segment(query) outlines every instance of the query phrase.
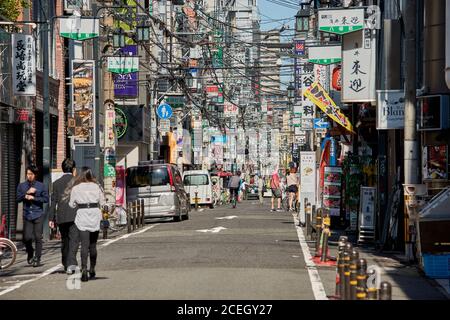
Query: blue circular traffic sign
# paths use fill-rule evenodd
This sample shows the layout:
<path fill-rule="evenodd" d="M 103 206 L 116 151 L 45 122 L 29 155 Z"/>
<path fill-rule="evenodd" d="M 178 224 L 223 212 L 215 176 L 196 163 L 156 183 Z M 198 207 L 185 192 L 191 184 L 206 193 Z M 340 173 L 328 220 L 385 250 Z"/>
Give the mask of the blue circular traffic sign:
<path fill-rule="evenodd" d="M 163 104 L 161 104 L 157 109 L 157 115 L 158 115 L 160 119 L 169 119 L 172 115 L 173 114 L 171 106 L 165 103 Z"/>

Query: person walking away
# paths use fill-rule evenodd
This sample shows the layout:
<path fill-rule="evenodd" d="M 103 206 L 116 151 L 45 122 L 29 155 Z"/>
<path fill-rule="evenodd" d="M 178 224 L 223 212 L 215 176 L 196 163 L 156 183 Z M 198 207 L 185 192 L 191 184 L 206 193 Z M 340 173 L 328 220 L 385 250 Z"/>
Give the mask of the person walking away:
<path fill-rule="evenodd" d="M 66 193 L 66 190 L 71 187 L 74 182 L 76 174 L 76 168 L 75 161 L 67 157 L 62 163 L 63 175 L 53 183 L 49 216 L 49 227 L 52 229 L 58 227 L 61 235 L 61 245 L 62 263 L 64 267 L 64 271 L 71 275 L 75 271 L 74 267 L 78 265 L 76 257 L 79 245 L 79 232 L 74 222 L 76 214 L 76 210 L 69 206 L 69 194 Z"/>
<path fill-rule="evenodd" d="M 237 202 L 238 192 L 240 187 L 241 181 L 241 173 L 242 172 L 238 171 L 229 179 L 228 187 L 230 190 L 230 198 L 231 200 L 236 199 L 236 204 Z"/>
<path fill-rule="evenodd" d="M 286 181 L 287 179 L 287 184 L 289 196 L 289 210 L 292 211 L 296 211 L 293 207 L 293 203 L 294 197 L 296 197 L 298 190 L 298 186 L 299 184 L 298 179 L 295 168 L 291 167 L 288 175 Z"/>
<path fill-rule="evenodd" d="M 95 279 L 96 274 L 95 269 L 97 258 L 97 244 L 102 216 L 100 208 L 105 205 L 105 199 L 103 190 L 97 182 L 90 168 L 88 167 L 83 167 L 80 173 L 75 180 L 70 192 L 69 206 L 76 209 L 75 224 L 79 232 L 81 243 L 81 270 L 82 274 L 81 281 L 85 282 L 89 280 L 87 273 L 87 266 L 88 254 L 90 258 L 90 264 L 89 275 L 91 279 Z"/>
<path fill-rule="evenodd" d="M 276 211 L 280 212 L 282 211 L 281 206 L 281 191 L 280 178 L 278 172 L 278 167 L 272 174 L 270 180 L 270 185 L 272 193 L 271 206 L 271 210 L 272 212 Z M 274 204 L 276 198 L 277 200 L 277 208 L 275 211 Z"/>
<path fill-rule="evenodd" d="M 261 175 L 258 179 L 258 189 L 259 197 L 259 201 L 262 206 L 263 203 L 264 187 L 264 179 Z"/>
<path fill-rule="evenodd" d="M 41 265 L 41 261 L 43 238 L 43 223 L 44 217 L 43 204 L 49 202 L 48 191 L 44 184 L 36 180 L 38 173 L 38 168 L 34 165 L 29 165 L 26 170 L 26 181 L 18 185 L 17 190 L 16 202 L 23 202 L 24 243 L 26 247 L 27 257 L 27 262 L 34 267 L 38 267 Z M 35 243 L 35 251 L 33 247 L 33 236 Z"/>

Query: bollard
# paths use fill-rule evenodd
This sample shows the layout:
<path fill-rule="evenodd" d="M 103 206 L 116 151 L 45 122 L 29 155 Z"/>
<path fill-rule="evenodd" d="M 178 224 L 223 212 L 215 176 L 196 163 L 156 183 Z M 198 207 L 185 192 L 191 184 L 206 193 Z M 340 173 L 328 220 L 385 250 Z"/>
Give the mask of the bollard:
<path fill-rule="evenodd" d="M 328 247 L 328 239 L 331 233 L 329 227 L 330 229 L 330 223 L 331 221 L 329 216 L 328 213 L 324 219 L 323 217 L 323 224 L 322 239 L 321 252 L 322 250 L 321 260 L 322 262 L 326 262 L 327 261 Z"/>
<path fill-rule="evenodd" d="M 357 267 L 357 278 L 356 299 L 359 300 L 365 300 L 366 298 L 366 285 L 367 273 L 366 275 L 367 269 L 367 262 L 366 260 L 362 258 L 358 260 Z"/>
<path fill-rule="evenodd" d="M 145 204 L 144 199 L 141 199 L 141 226 L 144 227 L 145 225 Z"/>
<path fill-rule="evenodd" d="M 316 220 L 316 251 L 315 256 L 320 256 L 319 251 L 320 253 L 320 247 L 322 232 L 322 216 L 323 210 L 321 209 L 319 209 L 317 213 Z"/>
<path fill-rule="evenodd" d="M 342 279 L 344 279 L 344 263 L 343 254 L 346 242 L 347 242 L 348 238 L 345 236 L 341 236 L 339 237 L 338 248 L 338 255 L 336 273 L 336 280 L 335 297 L 342 299 L 341 290 Z"/>
<path fill-rule="evenodd" d="M 380 285 L 379 300 L 392 300 L 392 287 L 390 283 L 385 281 L 382 281 Z"/>
<path fill-rule="evenodd" d="M 350 271 L 350 299 L 352 300 L 356 300 L 356 296 L 357 278 L 357 262 L 359 258 L 359 254 L 357 250 L 353 249 L 351 254 Z"/>
<path fill-rule="evenodd" d="M 198 191 L 195 191 L 195 210 L 198 211 Z"/>
<path fill-rule="evenodd" d="M 136 217 L 137 205 L 138 201 L 137 199 L 134 203 L 133 208 L 133 226 L 132 228 L 134 232 L 136 229 Z"/>
<path fill-rule="evenodd" d="M 344 279 L 343 283 L 344 289 L 344 294 L 343 299 L 346 300 L 350 300 L 350 295 L 351 297 L 350 290 L 350 269 L 351 255 L 349 252 L 345 251 L 344 252 Z"/>
<path fill-rule="evenodd" d="M 131 233 L 131 218 L 130 220 L 131 216 L 132 204 L 130 201 L 128 204 L 128 209 L 126 215 L 127 213 L 127 233 Z"/>

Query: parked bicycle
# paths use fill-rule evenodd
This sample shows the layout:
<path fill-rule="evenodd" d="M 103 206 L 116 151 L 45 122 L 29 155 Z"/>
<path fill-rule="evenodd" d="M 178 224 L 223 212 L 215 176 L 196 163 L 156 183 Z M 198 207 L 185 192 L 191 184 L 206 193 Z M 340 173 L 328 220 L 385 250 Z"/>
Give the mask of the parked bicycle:
<path fill-rule="evenodd" d="M 0 238 L 0 270 L 1 270 L 5 269 L 11 266 L 15 261 L 17 254 L 17 248 L 13 241 L 10 240 L 6 238 Z"/>

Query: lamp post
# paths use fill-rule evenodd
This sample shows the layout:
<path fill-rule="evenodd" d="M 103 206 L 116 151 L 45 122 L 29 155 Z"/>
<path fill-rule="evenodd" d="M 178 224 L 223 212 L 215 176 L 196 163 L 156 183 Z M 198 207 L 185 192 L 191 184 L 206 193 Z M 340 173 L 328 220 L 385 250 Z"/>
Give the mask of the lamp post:
<path fill-rule="evenodd" d="M 297 13 L 295 17 L 296 22 L 295 25 L 295 29 L 297 33 L 307 33 L 309 30 L 309 23 L 310 13 L 309 4 L 301 4 L 301 8 Z"/>

